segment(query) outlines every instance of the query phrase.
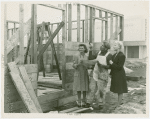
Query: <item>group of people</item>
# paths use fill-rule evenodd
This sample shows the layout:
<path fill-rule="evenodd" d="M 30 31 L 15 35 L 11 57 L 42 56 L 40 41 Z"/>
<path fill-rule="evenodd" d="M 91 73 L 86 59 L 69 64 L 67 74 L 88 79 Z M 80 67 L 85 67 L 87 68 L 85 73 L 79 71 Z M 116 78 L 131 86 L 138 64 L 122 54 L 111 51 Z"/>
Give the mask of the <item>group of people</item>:
<path fill-rule="evenodd" d="M 124 67 L 125 60 L 125 56 L 123 53 L 123 47 L 124 47 L 122 43 L 118 41 L 115 42 L 113 46 L 114 54 L 111 54 L 108 50 L 110 49 L 110 45 L 108 41 L 103 41 L 101 46 L 100 47 L 100 51 L 95 55 L 93 54 L 92 47 L 89 47 L 89 53 L 86 45 L 82 44 L 79 45 L 79 55 L 75 56 L 74 57 L 73 68 L 75 69 L 74 76 L 73 90 L 78 93 L 77 94 L 78 98 L 77 103 L 78 107 L 91 107 L 94 102 L 94 100 L 97 105 L 99 105 L 99 109 L 102 109 L 105 103 L 105 99 L 106 93 L 110 84 L 110 91 L 118 94 L 118 100 L 116 104 L 116 108 L 117 107 L 122 104 L 123 93 L 127 93 L 127 85 Z M 83 99 L 81 99 L 82 95 L 83 93 Z"/>

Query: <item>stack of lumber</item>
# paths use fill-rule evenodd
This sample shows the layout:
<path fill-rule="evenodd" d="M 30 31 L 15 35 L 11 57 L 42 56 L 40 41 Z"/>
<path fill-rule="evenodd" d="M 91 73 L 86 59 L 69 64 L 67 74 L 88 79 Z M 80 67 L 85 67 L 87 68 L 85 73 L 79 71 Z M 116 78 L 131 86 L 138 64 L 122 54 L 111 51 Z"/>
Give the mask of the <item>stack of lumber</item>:
<path fill-rule="evenodd" d="M 22 65 L 20 65 L 18 69 L 17 65 L 14 63 L 16 62 L 10 62 L 9 64 L 8 62 L 8 67 L 10 71 L 10 74 L 12 78 L 12 80 L 21 98 L 25 105 L 28 112 L 31 113 L 43 113 L 40 105 L 37 98 L 33 88 L 30 80 L 26 71 L 25 67 Z"/>

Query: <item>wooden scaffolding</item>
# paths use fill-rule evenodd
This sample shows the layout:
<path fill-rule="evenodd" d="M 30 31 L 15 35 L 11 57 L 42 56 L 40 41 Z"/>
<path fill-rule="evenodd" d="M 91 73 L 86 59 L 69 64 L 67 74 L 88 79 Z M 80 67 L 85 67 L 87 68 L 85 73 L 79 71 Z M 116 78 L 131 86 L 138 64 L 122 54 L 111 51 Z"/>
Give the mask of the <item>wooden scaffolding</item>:
<path fill-rule="evenodd" d="M 107 40 L 111 43 L 116 40 L 123 41 L 124 33 L 124 17 L 122 14 L 118 13 L 96 6 L 76 3 L 77 11 L 77 20 L 72 20 L 73 13 L 72 8 L 73 4 L 64 4 L 57 7 L 52 5 L 40 4 L 32 4 L 31 17 L 25 24 L 24 21 L 24 11 L 23 4 L 19 4 L 19 22 L 13 21 L 8 21 L 6 15 L 7 5 L 5 5 L 4 30 L 5 30 L 4 39 L 5 52 L 4 53 L 4 61 L 5 70 L 4 87 L 5 93 L 4 95 L 5 113 L 16 112 L 24 112 L 26 109 L 12 81 L 7 67 L 7 63 L 11 62 L 15 62 L 18 66 L 23 64 L 27 70 L 30 66 L 33 69 L 37 69 L 38 60 L 41 56 L 41 54 L 46 53 L 49 46 L 51 47 L 54 37 L 57 36 L 57 44 L 55 44 L 57 51 L 58 60 L 61 68 L 62 82 L 62 86 L 64 95 L 61 97 L 60 93 L 56 93 L 37 97 L 40 104 L 43 112 L 48 112 L 52 107 L 57 107 L 76 100 L 76 95 L 73 91 L 73 77 L 74 69 L 72 68 L 73 56 L 78 53 L 78 45 L 81 43 L 88 45 L 90 42 L 94 44 L 94 52 L 99 50 L 100 45 L 103 40 Z M 45 23 L 37 24 L 37 5 L 40 5 L 62 11 L 62 22 L 54 23 Z M 51 35 L 48 39 L 46 44 L 39 50 L 38 49 L 37 41 L 38 39 L 37 31 L 43 24 L 47 24 L 51 29 Z M 32 85 L 35 92 L 37 95 L 37 90 L 38 70 L 31 70 L 27 72 L 30 78 L 35 80 L 31 81 Z M 101 24 L 101 31 L 100 35 L 101 41 L 97 42 L 94 42 L 95 36 L 95 20 L 100 20 Z M 77 30 L 77 41 L 75 42 L 72 41 L 72 30 Z M 28 39 L 28 44 L 30 44 L 30 48 L 24 48 L 24 36 L 27 35 Z M 81 19 L 81 6 L 85 8 L 85 19 Z M 59 30 L 62 29 L 62 43 L 60 43 L 59 38 Z M 14 28 L 8 30 L 8 26 L 9 22 L 14 24 Z M 77 23 L 77 28 L 72 28 L 73 21 Z M 57 25 L 57 28 L 53 33 L 52 30 L 54 25 Z M 51 57 L 55 56 L 53 50 L 51 50 Z M 53 66 L 53 59 L 51 59 L 51 63 Z M 17 29 L 16 24 L 20 24 Z M 28 56 L 26 53 L 30 49 Z M 113 25 L 115 22 L 115 30 Z M 109 34 L 110 37 L 108 39 L 108 32 Z M 99 15 L 96 16 L 97 11 Z M 82 32 L 82 38 L 80 37 Z M 59 48 L 61 44 L 61 49 Z M 25 59 L 27 60 L 25 64 Z"/>

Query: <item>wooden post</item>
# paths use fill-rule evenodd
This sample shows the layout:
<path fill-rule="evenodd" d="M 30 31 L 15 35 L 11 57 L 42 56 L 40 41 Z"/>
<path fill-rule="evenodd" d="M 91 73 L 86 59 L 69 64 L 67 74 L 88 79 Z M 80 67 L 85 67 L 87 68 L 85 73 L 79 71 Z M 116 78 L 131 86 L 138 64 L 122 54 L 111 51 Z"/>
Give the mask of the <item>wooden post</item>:
<path fill-rule="evenodd" d="M 72 39 L 72 5 L 70 4 L 68 4 L 68 41 L 71 41 Z"/>
<path fill-rule="evenodd" d="M 88 30 L 88 6 L 85 6 L 85 42 L 88 42 L 88 33 L 89 35 Z"/>
<path fill-rule="evenodd" d="M 14 59 L 18 58 L 17 57 L 17 49 L 18 45 L 17 44 L 14 48 Z M 14 35 L 16 32 L 16 23 L 14 23 Z"/>
<path fill-rule="evenodd" d="M 31 34 L 32 48 L 31 53 L 32 51 L 31 55 L 32 53 L 32 63 L 37 63 L 37 40 L 36 42 L 37 38 L 37 5 L 33 4 L 32 6 L 32 10 L 31 25 Z"/>
<path fill-rule="evenodd" d="M 120 41 L 123 41 L 124 39 L 124 17 L 120 17 L 120 27 L 121 31 L 120 36 Z"/>
<path fill-rule="evenodd" d="M 93 22 L 91 21 L 93 21 L 92 17 L 93 13 L 92 15 L 93 11 L 93 9 L 94 8 L 90 7 L 90 22 L 89 35 L 89 42 L 92 42 L 92 37 L 93 33 L 92 35 L 93 27 Z"/>
<path fill-rule="evenodd" d="M 77 4 L 77 42 L 80 42 L 80 4 Z"/>
<path fill-rule="evenodd" d="M 108 21 L 105 21 L 105 40 L 108 40 Z M 108 14 L 109 13 L 105 12 L 105 19 L 108 20 Z"/>
<path fill-rule="evenodd" d="M 82 42 L 86 41 L 84 39 L 84 30 L 85 32 L 84 27 L 84 19 L 82 22 Z"/>
<path fill-rule="evenodd" d="M 101 42 L 103 42 L 103 20 L 101 20 Z M 103 11 L 99 10 L 99 17 L 102 18 L 102 12 Z"/>
<path fill-rule="evenodd" d="M 118 16 L 116 14 L 116 20 L 115 29 L 117 33 L 118 31 Z M 118 33 L 115 39 L 118 40 Z"/>
<path fill-rule="evenodd" d="M 111 12 L 110 24 L 110 39 L 113 34 L 113 14 Z"/>
<path fill-rule="evenodd" d="M 7 37 L 9 40 L 9 31 L 8 26 L 8 22 L 6 23 L 7 25 Z"/>
<path fill-rule="evenodd" d="M 59 52 L 60 54 L 59 49 L 59 33 L 58 31 L 57 38 L 57 58 L 59 62 Z M 57 24 L 57 28 L 59 25 L 60 24 Z"/>
<path fill-rule="evenodd" d="M 53 70 L 53 59 L 54 61 L 53 55 L 53 51 L 51 46 L 51 61 L 50 65 L 51 63 L 50 67 L 51 65 L 51 70 Z M 53 34 L 53 23 L 51 26 L 51 34 Z"/>
<path fill-rule="evenodd" d="M 93 29 L 92 35 L 93 33 L 92 38 L 92 42 L 94 42 L 95 38 L 95 20 L 94 18 L 92 24 L 93 24 L 92 28 L 93 26 L 92 30 Z M 93 8 L 92 16 L 95 17 L 95 8 Z"/>
<path fill-rule="evenodd" d="M 23 4 L 20 4 L 19 6 L 20 10 L 19 15 L 19 21 L 20 23 L 19 32 L 20 30 L 19 35 L 19 43 L 20 47 L 19 50 L 20 48 L 19 52 L 20 50 L 19 56 L 20 60 L 20 64 L 24 64 L 24 11 Z"/>
<path fill-rule="evenodd" d="M 62 84 L 63 90 L 65 88 L 65 84 L 66 74 L 66 63 L 65 48 L 65 43 L 67 39 L 66 40 L 67 32 L 67 16 L 66 18 L 67 14 L 67 10 L 66 12 L 67 8 L 67 5 L 65 4 L 64 3 L 63 7 L 65 10 L 66 11 L 62 11 L 62 20 L 65 24 L 62 29 L 62 42 L 63 46 L 62 50 L 63 48 L 62 53 L 62 57 L 63 55 L 62 60 Z"/>

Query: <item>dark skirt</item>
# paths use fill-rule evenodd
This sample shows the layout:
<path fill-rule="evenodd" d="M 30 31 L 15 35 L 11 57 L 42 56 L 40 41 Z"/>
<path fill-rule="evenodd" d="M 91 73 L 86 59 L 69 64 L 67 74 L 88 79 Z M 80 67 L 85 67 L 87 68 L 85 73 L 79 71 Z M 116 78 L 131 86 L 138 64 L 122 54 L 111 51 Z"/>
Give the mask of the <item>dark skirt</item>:
<path fill-rule="evenodd" d="M 110 91 L 116 93 L 127 93 L 128 92 L 127 88 L 127 84 L 126 77 L 124 69 L 120 70 L 115 70 L 111 72 L 112 79 L 111 80 L 111 84 Z"/>

